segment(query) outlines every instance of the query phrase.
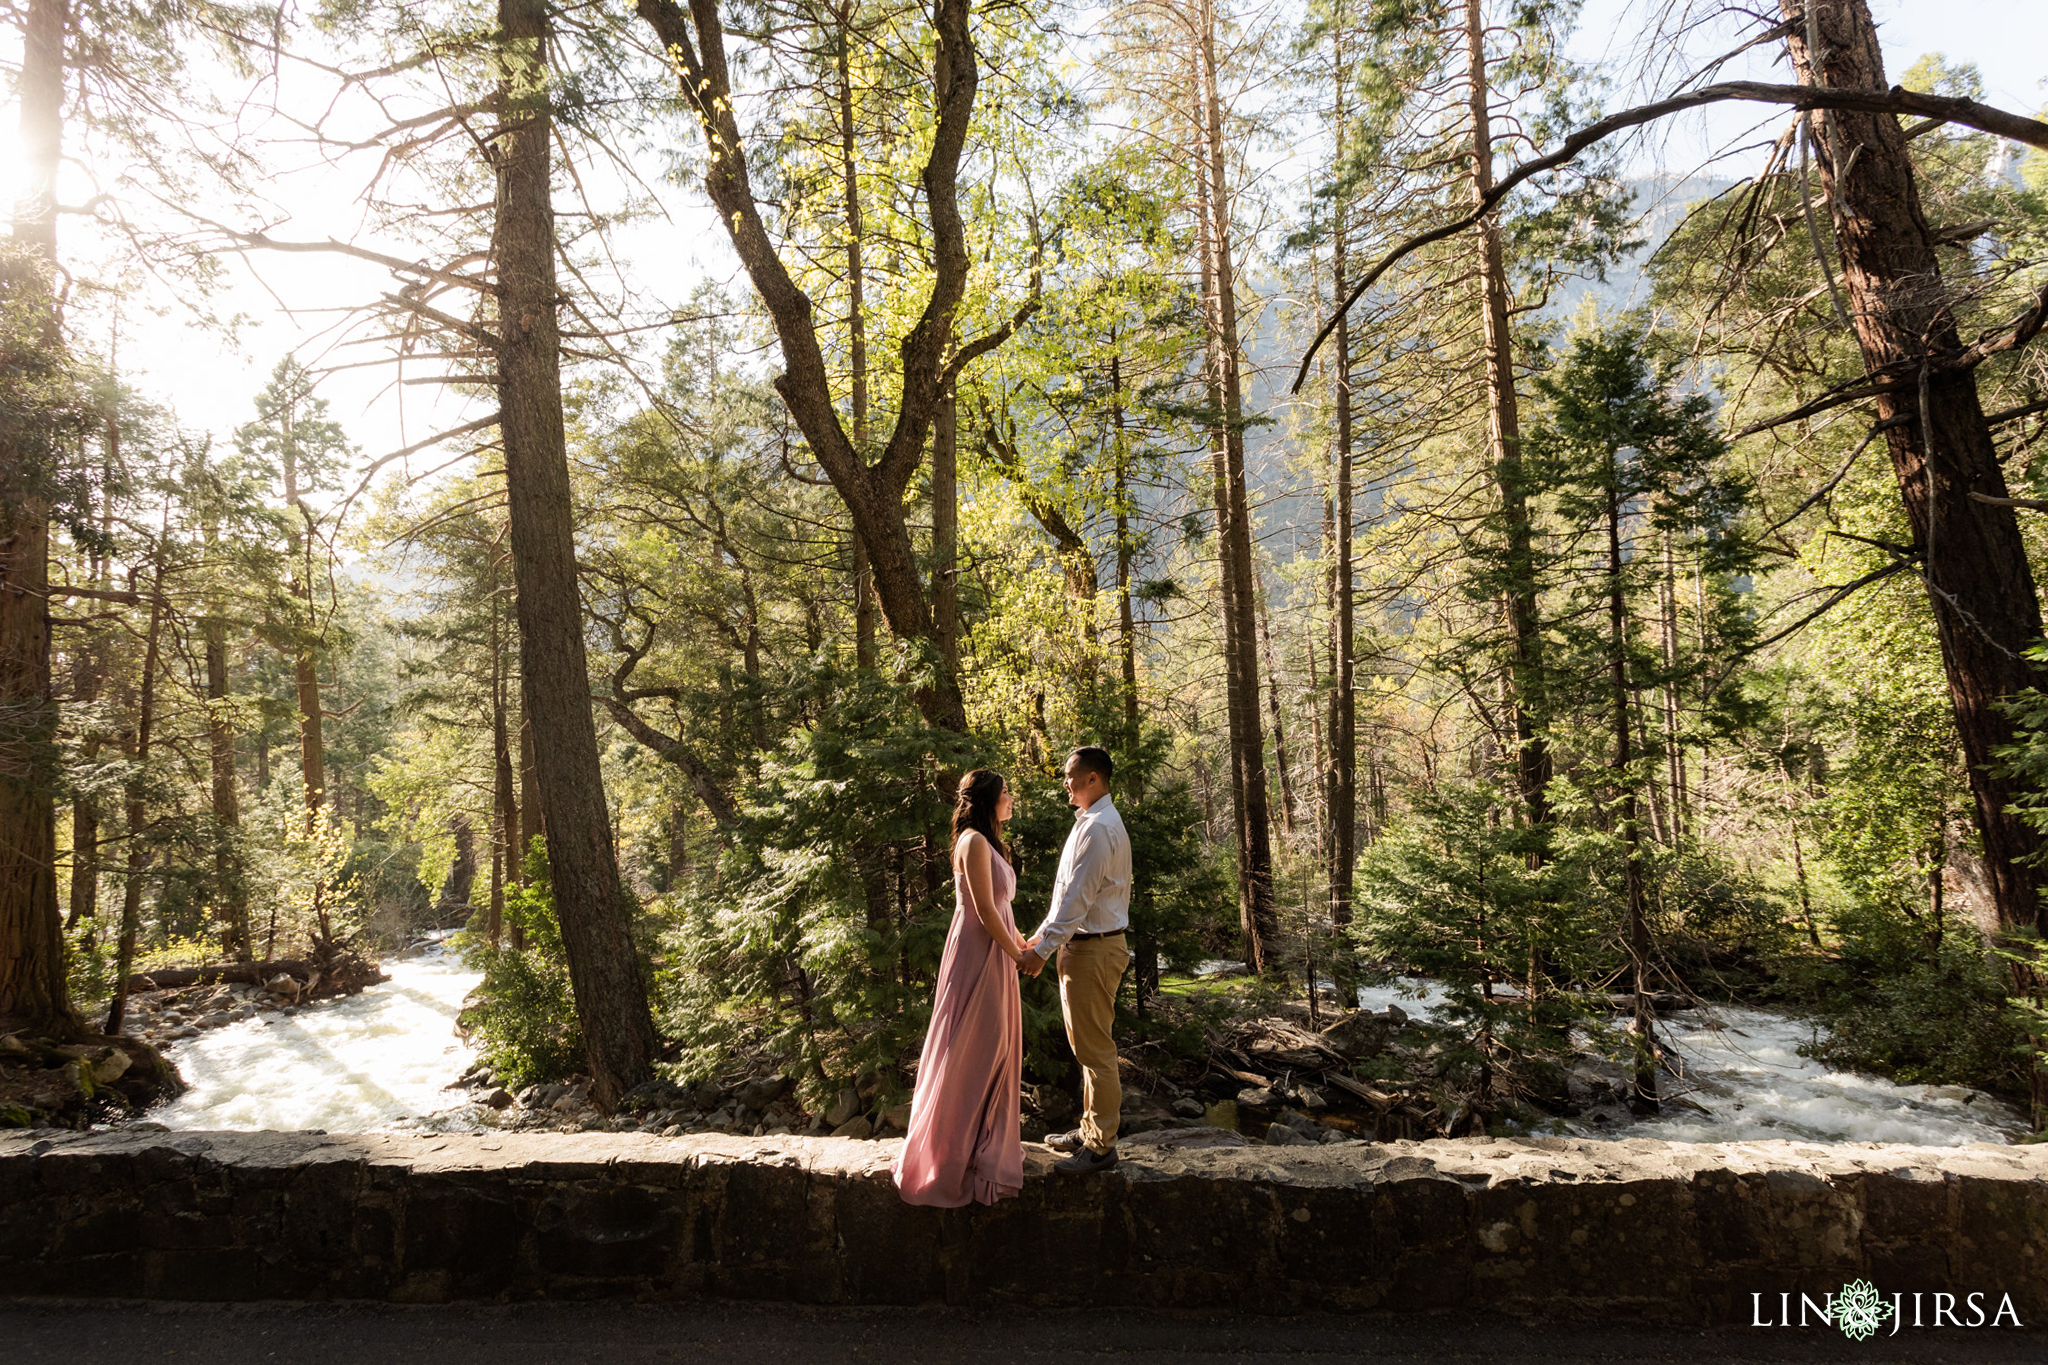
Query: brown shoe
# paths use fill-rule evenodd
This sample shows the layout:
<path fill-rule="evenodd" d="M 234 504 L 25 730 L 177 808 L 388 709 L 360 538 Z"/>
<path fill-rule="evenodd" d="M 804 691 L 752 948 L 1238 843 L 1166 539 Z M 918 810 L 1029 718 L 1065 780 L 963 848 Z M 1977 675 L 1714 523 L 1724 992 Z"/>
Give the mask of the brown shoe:
<path fill-rule="evenodd" d="M 1085 1142 L 1079 1130 L 1069 1132 L 1050 1134 L 1043 1140 L 1045 1146 L 1059 1153 L 1074 1153 L 1083 1149 Z"/>

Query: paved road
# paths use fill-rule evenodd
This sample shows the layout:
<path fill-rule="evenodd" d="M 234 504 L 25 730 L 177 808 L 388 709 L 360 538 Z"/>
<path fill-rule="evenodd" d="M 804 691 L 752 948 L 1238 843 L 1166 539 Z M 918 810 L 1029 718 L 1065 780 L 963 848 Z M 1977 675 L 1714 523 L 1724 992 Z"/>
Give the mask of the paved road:
<path fill-rule="evenodd" d="M 1788 1331 L 1660 1329 L 1621 1324 L 1566 1327 L 1495 1317 L 1313 1317 L 1273 1319 L 1131 1312 L 998 1314 L 931 1309 L 822 1309 L 750 1304 L 621 1305 L 612 1303 L 431 1307 L 272 1304 L 213 1306 L 64 1301 L 0 1301 L 0 1360 L 9 1365 L 259 1365 L 699 1365 L 1048 1365 L 1097 1360 L 1129 1365 L 1261 1362 L 1462 1365 L 1634 1365 L 1762 1365 L 1766 1362 L 1913 1362 L 1917 1365 L 2048 1365 L 2048 1332 L 1979 1329 L 1912 1333 L 1858 1344 L 1831 1330 Z"/>

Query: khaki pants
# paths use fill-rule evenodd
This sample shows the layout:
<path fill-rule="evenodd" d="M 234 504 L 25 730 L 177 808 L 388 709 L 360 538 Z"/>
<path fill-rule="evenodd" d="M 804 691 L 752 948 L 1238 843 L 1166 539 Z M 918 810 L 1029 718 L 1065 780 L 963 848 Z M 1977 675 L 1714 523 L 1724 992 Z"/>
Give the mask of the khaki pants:
<path fill-rule="evenodd" d="M 1083 1110 L 1079 1129 L 1086 1147 L 1100 1154 L 1115 1148 L 1120 1122 L 1121 1096 L 1117 1054 L 1112 1034 L 1116 991 L 1130 959 L 1123 934 L 1069 943 L 1058 949 L 1057 966 L 1063 1015 L 1069 1041 L 1083 1072 Z"/>

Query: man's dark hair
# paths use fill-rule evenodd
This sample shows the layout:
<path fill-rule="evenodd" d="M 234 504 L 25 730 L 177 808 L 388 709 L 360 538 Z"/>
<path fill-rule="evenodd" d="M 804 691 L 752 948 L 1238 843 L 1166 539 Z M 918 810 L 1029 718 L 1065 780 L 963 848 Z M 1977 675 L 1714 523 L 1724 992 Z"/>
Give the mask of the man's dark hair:
<path fill-rule="evenodd" d="M 1068 757 L 1077 762 L 1080 770 L 1100 774 L 1107 788 L 1111 780 L 1114 766 L 1110 754 L 1104 749 L 1094 746 L 1082 746 L 1074 749 Z"/>

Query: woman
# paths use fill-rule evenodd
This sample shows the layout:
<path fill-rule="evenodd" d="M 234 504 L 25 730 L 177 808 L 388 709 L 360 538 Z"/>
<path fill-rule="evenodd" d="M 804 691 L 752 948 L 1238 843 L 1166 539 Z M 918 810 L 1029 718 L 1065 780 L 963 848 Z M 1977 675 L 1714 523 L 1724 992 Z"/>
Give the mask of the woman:
<path fill-rule="evenodd" d="M 1028 947 L 1015 928 L 1010 903 L 1016 883 L 1001 834 L 1013 804 L 1000 775 L 977 769 L 960 779 L 952 823 L 956 908 L 941 964 L 930 1024 L 917 1077 L 907 1138 L 892 1175 L 907 1203 L 943 1207 L 994 1202 L 1020 1193 L 1023 1171 L 1020 1130 L 1021 1030 L 1018 963 Z"/>

